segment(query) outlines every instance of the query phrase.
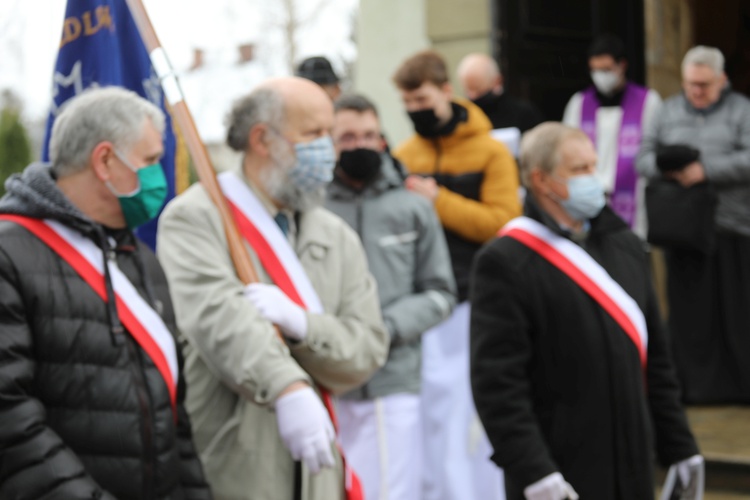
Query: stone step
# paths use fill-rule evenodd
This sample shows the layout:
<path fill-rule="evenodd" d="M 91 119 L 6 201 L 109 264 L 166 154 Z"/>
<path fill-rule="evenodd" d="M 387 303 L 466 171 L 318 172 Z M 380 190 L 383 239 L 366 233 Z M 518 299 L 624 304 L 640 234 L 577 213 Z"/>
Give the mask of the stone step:
<path fill-rule="evenodd" d="M 699 444 L 701 451 L 706 459 L 714 462 L 750 466 L 750 407 L 728 406 L 693 406 L 686 409 L 691 428 Z"/>
<path fill-rule="evenodd" d="M 730 498 L 750 498 L 750 407 L 728 406 L 693 406 L 686 409 L 691 428 L 695 435 L 702 453 L 706 461 L 706 500 Z"/>

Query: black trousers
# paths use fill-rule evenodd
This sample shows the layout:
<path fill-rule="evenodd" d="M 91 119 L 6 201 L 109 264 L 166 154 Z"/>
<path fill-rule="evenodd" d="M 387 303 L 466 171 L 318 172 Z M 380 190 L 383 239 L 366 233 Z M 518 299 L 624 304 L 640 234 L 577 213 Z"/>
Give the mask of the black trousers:
<path fill-rule="evenodd" d="M 696 404 L 750 403 L 750 237 L 726 232 L 717 234 L 717 247 L 713 254 L 707 255 L 696 252 L 672 250 L 666 252 L 668 298 L 670 307 L 669 326 L 672 348 L 685 403 Z"/>

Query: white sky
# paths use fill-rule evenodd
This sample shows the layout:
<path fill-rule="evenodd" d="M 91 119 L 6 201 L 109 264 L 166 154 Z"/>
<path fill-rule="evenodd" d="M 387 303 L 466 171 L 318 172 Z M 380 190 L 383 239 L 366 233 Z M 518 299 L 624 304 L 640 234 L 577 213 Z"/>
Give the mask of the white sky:
<path fill-rule="evenodd" d="M 177 72 L 185 71 L 191 63 L 193 49 L 199 47 L 205 49 L 208 67 L 230 66 L 236 56 L 236 45 L 249 42 L 256 43 L 257 68 L 254 73 L 269 76 L 288 74 L 285 59 L 286 50 L 279 24 L 283 18 L 279 1 L 255 0 L 143 0 L 158 36 Z M 21 96 L 25 106 L 24 115 L 27 121 L 36 121 L 46 116 L 50 99 L 51 80 L 65 11 L 66 0 L 0 0 L 0 90 L 9 88 Z M 312 7 L 322 5 L 313 21 L 298 31 L 298 60 L 311 55 L 327 55 L 341 75 L 345 62 L 356 58 L 356 48 L 350 39 L 354 13 L 359 0 L 295 0 L 302 17 L 309 15 Z M 202 92 L 227 93 L 219 81 L 213 83 L 209 77 L 201 86 Z M 200 97 L 191 96 L 186 88 L 188 104 Z"/>

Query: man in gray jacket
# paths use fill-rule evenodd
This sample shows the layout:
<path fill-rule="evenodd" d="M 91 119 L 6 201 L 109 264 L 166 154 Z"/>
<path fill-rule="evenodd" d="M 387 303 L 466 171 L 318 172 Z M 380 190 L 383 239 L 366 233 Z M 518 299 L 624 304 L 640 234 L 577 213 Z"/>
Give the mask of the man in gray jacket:
<path fill-rule="evenodd" d="M 442 229 L 433 208 L 427 200 L 408 191 L 403 186 L 404 170 L 385 150 L 376 109 L 368 99 L 358 95 L 349 95 L 336 100 L 333 137 L 338 159 L 333 182 L 329 185 L 326 206 L 353 227 L 363 242 L 370 269 L 377 282 L 383 317 L 391 339 L 391 347 L 386 365 L 364 385 L 344 395 L 338 402 L 342 448 L 362 480 L 366 499 L 408 499 L 421 497 L 421 451 L 420 398 L 421 334 L 449 316 L 455 302 L 455 286 L 448 252 Z"/>
<path fill-rule="evenodd" d="M 328 393 L 340 394 L 363 384 L 386 360 L 389 339 L 382 325 L 377 290 L 358 237 L 342 220 L 320 206 L 335 163 L 335 154 L 329 133 L 333 120 L 333 103 L 315 83 L 299 78 L 283 78 L 268 81 L 235 104 L 229 119 L 228 145 L 244 154 L 241 166 L 218 177 L 262 282 L 243 286 L 232 266 L 221 219 L 202 184 L 196 184 L 170 203 L 161 217 L 158 235 L 158 251 L 169 281 L 186 355 L 185 370 L 189 388 L 186 405 L 195 422 L 193 435 L 217 499 L 290 500 L 340 500 L 357 483 L 344 474 L 341 457 L 334 445 Z M 275 334 L 273 324 L 277 325 L 285 340 Z"/>
<path fill-rule="evenodd" d="M 668 292 L 670 311 L 669 321 L 676 364 L 683 387 L 685 401 L 689 403 L 749 403 L 750 399 L 750 318 L 746 311 L 750 300 L 750 100 L 730 89 L 724 69 L 724 57 L 718 49 L 698 46 L 687 52 L 682 63 L 683 93 L 668 100 L 645 135 L 637 161 L 638 173 L 653 180 L 661 175 L 657 167 L 657 154 L 661 146 L 691 147 L 698 150 L 699 157 L 679 170 L 665 174 L 687 189 L 705 181 L 712 186 L 718 197 L 715 218 L 715 250 L 709 254 L 678 248 L 667 248 Z"/>

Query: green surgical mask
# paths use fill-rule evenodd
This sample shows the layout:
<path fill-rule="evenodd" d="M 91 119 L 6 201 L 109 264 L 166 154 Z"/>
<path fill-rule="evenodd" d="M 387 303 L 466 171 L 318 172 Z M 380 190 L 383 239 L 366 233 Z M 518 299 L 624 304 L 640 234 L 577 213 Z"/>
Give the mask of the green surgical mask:
<path fill-rule="evenodd" d="M 108 181 L 106 185 L 118 199 L 128 228 L 133 229 L 155 218 L 164 204 L 167 193 L 167 181 L 160 163 L 156 163 L 137 169 L 131 166 L 128 161 L 124 159 L 124 155 L 116 153 L 119 159 L 129 168 L 135 172 L 139 180 L 139 185 L 133 192 L 125 194 L 118 193 Z"/>

